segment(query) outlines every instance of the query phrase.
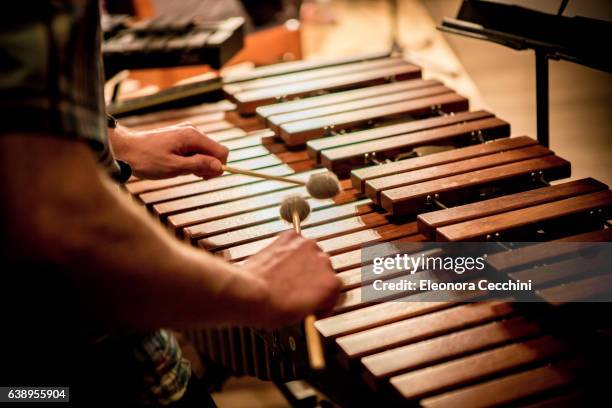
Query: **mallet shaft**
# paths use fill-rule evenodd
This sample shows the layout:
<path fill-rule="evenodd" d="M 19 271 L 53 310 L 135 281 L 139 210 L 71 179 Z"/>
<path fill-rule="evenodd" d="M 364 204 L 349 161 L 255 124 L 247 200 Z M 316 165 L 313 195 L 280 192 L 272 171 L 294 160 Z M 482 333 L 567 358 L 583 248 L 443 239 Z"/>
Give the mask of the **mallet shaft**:
<path fill-rule="evenodd" d="M 271 180 L 281 181 L 298 185 L 306 185 L 306 182 L 301 181 L 292 179 L 285 177 L 270 175 L 250 170 L 242 169 L 224 165 L 221 168 L 225 171 L 236 174 L 241 174 L 261 178 Z"/>
<path fill-rule="evenodd" d="M 301 223 L 299 213 L 296 211 L 295 210 L 292 214 L 292 221 L 294 230 L 299 234 L 301 234 Z"/>
<path fill-rule="evenodd" d="M 314 370 L 323 370 L 325 367 L 325 361 L 321 339 L 314 325 L 316 318 L 314 314 L 309 314 L 304 321 L 304 327 L 305 335 L 310 367 Z M 297 211 L 292 212 L 292 222 L 294 230 L 299 234 L 301 234 L 301 224 L 300 217 Z"/>

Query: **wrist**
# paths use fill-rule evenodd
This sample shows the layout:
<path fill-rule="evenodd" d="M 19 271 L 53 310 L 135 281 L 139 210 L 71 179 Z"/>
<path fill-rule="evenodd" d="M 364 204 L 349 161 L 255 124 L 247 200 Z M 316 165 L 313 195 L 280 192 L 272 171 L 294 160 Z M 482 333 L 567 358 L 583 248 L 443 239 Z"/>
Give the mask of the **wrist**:
<path fill-rule="evenodd" d="M 261 326 L 265 324 L 263 320 L 267 314 L 270 296 L 269 288 L 265 281 L 246 267 L 238 267 L 232 266 L 233 272 L 227 283 L 227 292 L 223 293 L 222 296 L 227 296 L 227 299 L 233 299 L 231 308 L 235 311 L 235 315 L 232 320 L 239 324 L 254 326 Z"/>
<path fill-rule="evenodd" d="M 127 128 L 118 124 L 115 128 L 109 128 L 108 132 L 111 150 L 115 158 L 121 160 L 125 161 L 129 163 L 128 157 L 129 157 L 130 146 L 130 142 L 129 140 L 132 136 L 131 131 Z"/>

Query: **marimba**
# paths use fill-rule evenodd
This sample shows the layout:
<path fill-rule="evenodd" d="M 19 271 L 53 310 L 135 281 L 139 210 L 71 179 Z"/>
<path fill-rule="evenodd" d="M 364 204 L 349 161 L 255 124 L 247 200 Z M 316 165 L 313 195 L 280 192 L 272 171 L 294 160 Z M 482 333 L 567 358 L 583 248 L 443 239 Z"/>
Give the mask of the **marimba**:
<path fill-rule="evenodd" d="M 281 381 L 305 377 L 336 401 L 345 406 L 420 405 L 428 407 L 518 405 L 545 407 L 574 405 L 589 398 L 598 383 L 595 368 L 609 357 L 604 341 L 609 340 L 610 317 L 594 315 L 595 307 L 608 311 L 606 305 L 578 308 L 557 301 L 525 307 L 511 299 L 471 302 L 487 296 L 482 290 L 452 294 L 452 300 L 430 301 L 420 293 L 408 294 L 408 302 L 362 299 L 360 287 L 365 284 L 361 248 L 367 244 L 437 241 L 611 241 L 612 234 L 606 223 L 612 203 L 612 194 L 606 185 L 592 178 L 548 184 L 571 176 L 571 164 L 528 136 L 510 137 L 510 124 L 487 111 L 469 111 L 468 100 L 435 80 L 421 79 L 421 69 L 399 57 L 375 55 L 315 62 L 301 61 L 262 67 L 224 78 L 226 98 L 218 102 L 127 117 L 122 123 L 140 129 L 189 120 L 210 137 L 230 148 L 229 164 L 302 180 L 326 168 L 340 175 L 343 192 L 332 200 L 309 200 L 313 213 L 302 225 L 303 236 L 316 240 L 331 257 L 332 264 L 343 284 L 343 293 L 335 309 L 315 322 L 323 340 L 328 364 L 325 372 L 309 373 L 305 357 L 303 334 L 298 327 L 266 333 L 243 327 L 225 327 L 189 332 L 200 352 L 234 373 Z M 279 219 L 278 204 L 287 193 L 307 194 L 302 186 L 227 173 L 207 182 L 191 174 L 163 180 L 133 180 L 124 187 L 179 238 L 238 263 L 266 247 L 278 233 L 292 227 Z M 538 245 L 492 255 L 486 263 L 500 275 L 534 280 L 533 297 L 575 300 L 575 292 L 587 299 L 612 291 L 612 274 L 609 267 L 583 271 L 562 285 L 549 272 L 581 261 L 572 257 L 552 266 Z"/>

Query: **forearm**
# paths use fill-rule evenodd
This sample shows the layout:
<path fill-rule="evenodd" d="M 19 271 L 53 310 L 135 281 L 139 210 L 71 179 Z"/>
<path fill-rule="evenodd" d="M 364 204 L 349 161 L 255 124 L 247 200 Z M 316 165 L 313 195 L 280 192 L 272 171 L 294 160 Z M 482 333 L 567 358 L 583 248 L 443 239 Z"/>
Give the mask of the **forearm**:
<path fill-rule="evenodd" d="M 148 219 L 145 213 L 117 191 L 100 173 L 85 146 L 81 144 L 75 151 L 45 148 L 40 151 L 41 156 L 54 154 L 54 166 L 49 167 L 33 160 L 26 172 L 21 172 L 3 186 L 3 197 L 16 197 L 4 211 L 15 247 L 23 249 L 29 242 L 27 254 L 22 255 L 55 263 L 68 273 L 83 295 L 84 302 L 110 324 L 140 329 L 195 326 L 220 322 L 249 323 L 253 317 L 248 314 L 265 296 L 263 285 L 253 277 L 211 255 L 180 243 Z M 27 154 L 36 157 L 38 152 L 29 144 Z M 6 156 L 3 166 L 11 167 L 11 158 Z M 53 143 L 76 143 L 54 139 Z M 56 165 L 69 162 L 69 167 Z"/>
<path fill-rule="evenodd" d="M 81 203 L 80 217 L 88 222 L 77 222 L 72 226 L 74 233 L 70 236 L 65 236 L 62 245 L 66 254 L 59 260 L 72 271 L 73 275 L 101 308 L 109 307 L 108 318 L 118 323 L 130 326 L 158 327 L 162 326 L 187 327 L 222 322 L 248 323 L 252 320 L 248 313 L 260 299 L 263 292 L 252 276 L 245 275 L 237 268 L 214 256 L 183 244 L 153 223 L 140 208 L 136 208 L 125 198 L 103 185 L 103 190 L 92 196 L 89 203 Z M 85 268 L 89 269 L 87 279 L 79 276 Z M 57 238 L 49 240 L 57 242 Z"/>

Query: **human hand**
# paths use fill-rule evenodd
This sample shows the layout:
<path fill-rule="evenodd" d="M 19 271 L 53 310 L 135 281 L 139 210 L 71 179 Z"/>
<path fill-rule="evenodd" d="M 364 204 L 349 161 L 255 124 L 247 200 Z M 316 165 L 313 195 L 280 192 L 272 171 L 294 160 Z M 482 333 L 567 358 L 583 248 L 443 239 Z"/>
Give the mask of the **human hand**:
<path fill-rule="evenodd" d="M 125 127 L 119 126 L 110 132 L 111 145 L 116 158 L 130 164 L 134 175 L 144 178 L 153 179 L 167 178 L 192 173 L 205 179 L 213 178 L 222 174 L 222 164 L 226 163 L 228 152 L 227 148 L 212 140 L 206 136 L 189 123 L 184 123 L 171 126 L 139 132 L 131 131 Z"/>
<path fill-rule="evenodd" d="M 243 267 L 249 275 L 256 278 L 263 290 L 264 295 L 252 313 L 255 325 L 265 328 L 274 328 L 283 326 L 293 323 L 314 312 L 329 309 L 335 305 L 340 291 L 340 281 L 332 269 L 328 255 L 321 251 L 315 241 L 305 239 L 292 230 L 283 233 L 269 246 L 250 258 L 244 263 Z"/>

